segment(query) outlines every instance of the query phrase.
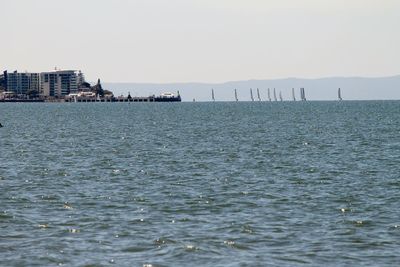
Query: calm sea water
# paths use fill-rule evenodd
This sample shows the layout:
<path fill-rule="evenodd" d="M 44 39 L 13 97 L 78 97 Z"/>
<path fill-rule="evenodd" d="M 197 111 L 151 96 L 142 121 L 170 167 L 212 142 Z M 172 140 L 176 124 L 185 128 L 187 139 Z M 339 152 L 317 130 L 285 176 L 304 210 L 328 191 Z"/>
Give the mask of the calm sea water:
<path fill-rule="evenodd" d="M 400 261 L 400 102 L 395 101 L 344 102 L 223 103 L 136 103 L 0 104 L 0 121 L 4 126 L 0 131 L 0 266 L 250 266 L 294 266 L 303 265 L 322 266 L 398 266 Z"/>

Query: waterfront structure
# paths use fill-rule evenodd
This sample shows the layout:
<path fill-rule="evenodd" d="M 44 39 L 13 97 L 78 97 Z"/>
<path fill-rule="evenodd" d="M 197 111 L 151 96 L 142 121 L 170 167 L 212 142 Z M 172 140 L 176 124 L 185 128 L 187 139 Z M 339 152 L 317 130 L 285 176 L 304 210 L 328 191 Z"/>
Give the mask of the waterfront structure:
<path fill-rule="evenodd" d="M 0 75 L 0 103 L 11 102 L 181 102 L 181 97 L 178 90 L 177 95 L 170 93 L 164 93 L 159 96 L 152 95 L 147 97 L 131 97 L 130 94 L 126 97 L 121 96 L 116 98 L 111 91 L 103 89 L 100 80 L 93 86 L 86 82 L 82 72 L 73 70 L 59 70 L 55 69 L 54 71 L 35 73 L 19 73 L 16 71 L 10 73 L 6 71 Z M 213 89 L 213 100 L 215 98 Z"/>
<path fill-rule="evenodd" d="M 39 73 L 33 73 L 23 72 L 23 73 L 16 71 L 12 72 L 4 71 L 2 76 L 3 80 L 4 87 L 6 91 L 14 93 L 18 95 L 22 95 L 35 94 L 39 93 L 40 81 L 40 77 Z"/>
<path fill-rule="evenodd" d="M 62 97 L 67 95 L 71 93 L 77 93 L 79 88 L 80 84 L 78 84 L 78 80 L 82 80 L 83 76 L 82 73 L 80 77 L 78 72 L 74 70 L 55 70 L 53 71 L 40 73 L 40 85 L 41 83 L 40 91 L 40 95 L 44 96 L 57 97 Z"/>

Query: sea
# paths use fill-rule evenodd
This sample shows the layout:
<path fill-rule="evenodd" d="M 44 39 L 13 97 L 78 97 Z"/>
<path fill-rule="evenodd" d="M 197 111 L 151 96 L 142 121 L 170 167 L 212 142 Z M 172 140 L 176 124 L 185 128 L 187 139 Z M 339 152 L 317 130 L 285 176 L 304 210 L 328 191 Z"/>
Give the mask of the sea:
<path fill-rule="evenodd" d="M 323 266 L 400 266 L 400 101 L 299 101 L 295 102 L 97 103 L 0 103 L 0 193 L 0 266 Z"/>

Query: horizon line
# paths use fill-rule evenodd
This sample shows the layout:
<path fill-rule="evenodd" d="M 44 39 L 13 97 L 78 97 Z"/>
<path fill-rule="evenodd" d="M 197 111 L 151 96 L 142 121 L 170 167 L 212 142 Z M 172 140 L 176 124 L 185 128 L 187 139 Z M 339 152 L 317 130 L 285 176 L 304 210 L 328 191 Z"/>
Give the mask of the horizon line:
<path fill-rule="evenodd" d="M 210 84 L 215 85 L 231 83 L 240 82 L 265 81 L 269 81 L 292 80 L 312 80 L 335 79 L 381 79 L 396 78 L 400 78 L 400 73 L 395 75 L 379 76 L 370 76 L 372 77 L 364 76 L 327 76 L 316 78 L 305 78 L 295 77 L 277 78 L 253 79 L 235 80 L 220 82 L 201 82 L 197 81 L 179 82 L 140 82 L 126 81 L 120 82 L 110 81 L 102 81 L 102 83 L 111 84 L 151 84 L 155 85 L 176 84 Z"/>

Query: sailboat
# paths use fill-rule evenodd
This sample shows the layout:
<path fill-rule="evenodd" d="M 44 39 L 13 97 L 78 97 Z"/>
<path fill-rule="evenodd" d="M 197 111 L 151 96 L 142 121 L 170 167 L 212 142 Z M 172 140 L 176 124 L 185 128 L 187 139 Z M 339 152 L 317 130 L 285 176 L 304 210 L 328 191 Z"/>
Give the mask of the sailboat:
<path fill-rule="evenodd" d="M 235 100 L 238 101 L 237 90 L 236 88 L 234 92 L 235 92 Z"/>
<path fill-rule="evenodd" d="M 274 92 L 273 90 L 274 96 L 274 101 L 277 101 L 276 91 L 274 87 Z"/>
<path fill-rule="evenodd" d="M 281 101 L 283 101 L 282 94 L 280 90 L 279 95 L 280 102 Z"/>
<path fill-rule="evenodd" d="M 293 101 L 296 101 L 295 92 L 293 87 L 292 89 L 292 95 Z"/>
<path fill-rule="evenodd" d="M 305 92 L 304 88 L 300 88 L 301 99 L 302 101 L 306 101 Z"/>
<path fill-rule="evenodd" d="M 252 93 L 252 88 L 250 88 L 250 93 L 251 101 L 254 101 L 253 92 Z"/>
<path fill-rule="evenodd" d="M 259 88 L 257 88 L 257 92 L 258 100 L 261 101 L 260 92 L 259 93 Z"/>
<path fill-rule="evenodd" d="M 341 90 L 342 89 L 338 88 L 338 100 L 341 101 L 342 101 Z"/>
<path fill-rule="evenodd" d="M 268 88 L 268 100 L 271 101 L 272 101 L 271 98 L 270 92 L 270 88 Z"/>
<path fill-rule="evenodd" d="M 214 89 L 212 89 L 212 101 L 216 102 L 215 101 Z"/>

